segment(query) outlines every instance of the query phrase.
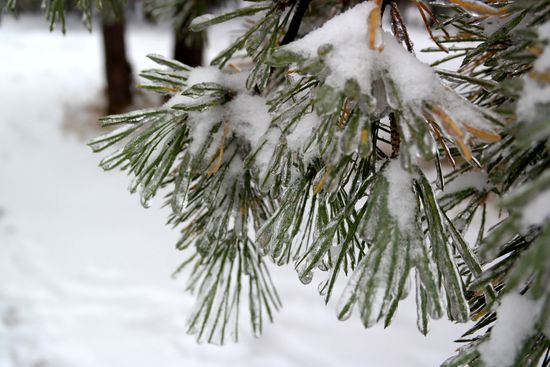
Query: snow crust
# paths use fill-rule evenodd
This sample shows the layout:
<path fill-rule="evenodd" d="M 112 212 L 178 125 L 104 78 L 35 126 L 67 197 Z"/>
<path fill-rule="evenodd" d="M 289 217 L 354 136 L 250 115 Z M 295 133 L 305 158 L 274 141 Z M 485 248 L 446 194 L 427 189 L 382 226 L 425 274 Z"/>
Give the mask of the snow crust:
<path fill-rule="evenodd" d="M 404 232 L 408 230 L 412 225 L 416 212 L 416 198 L 412 190 L 412 177 L 409 172 L 402 168 L 400 161 L 397 158 L 389 162 L 383 173 L 389 184 L 388 201 L 388 210 L 397 222 L 401 231 Z"/>
<path fill-rule="evenodd" d="M 498 319 L 493 327 L 488 341 L 480 345 L 479 350 L 486 367 L 508 367 L 513 365 L 515 357 L 519 350 L 522 341 L 532 334 L 536 323 L 538 319 L 542 305 L 542 301 L 535 301 L 515 293 L 511 293 L 504 296 L 500 305 L 497 310 Z"/>

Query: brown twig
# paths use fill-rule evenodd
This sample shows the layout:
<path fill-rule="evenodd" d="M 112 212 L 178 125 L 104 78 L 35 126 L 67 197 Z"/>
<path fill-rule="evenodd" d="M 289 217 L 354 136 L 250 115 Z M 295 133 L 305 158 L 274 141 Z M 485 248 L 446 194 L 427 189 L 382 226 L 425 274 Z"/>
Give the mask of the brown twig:
<path fill-rule="evenodd" d="M 399 156 L 400 145 L 401 143 L 401 139 L 396 116 L 394 112 L 389 113 L 390 129 L 390 140 L 392 148 L 392 152 L 391 153 L 390 158 L 395 158 Z"/>
<path fill-rule="evenodd" d="M 414 54 L 413 44 L 408 33 L 405 23 L 399 11 L 396 1 L 391 1 L 390 4 L 391 25 L 393 34 L 397 38 L 399 42 L 404 43 L 407 49 L 410 53 Z"/>
<path fill-rule="evenodd" d="M 425 13 L 425 4 L 419 0 L 415 0 L 415 4 L 422 18 L 425 25 L 426 30 L 427 30 L 430 37 L 439 48 L 443 51 L 447 53 L 449 52 L 447 48 L 439 42 L 432 32 L 431 27 L 428 21 L 427 17 Z"/>
<path fill-rule="evenodd" d="M 441 28 L 440 28 L 444 34 L 446 39 L 447 39 L 451 36 L 450 35 L 446 29 L 443 26 L 437 17 L 425 3 L 421 1 L 419 4 L 423 9 L 431 18 L 434 22 L 438 24 Z"/>
<path fill-rule="evenodd" d="M 432 120 L 430 119 L 426 119 L 426 120 L 434 133 L 435 136 L 439 143 L 443 148 L 446 157 L 448 161 L 451 165 L 452 167 L 456 167 L 456 163 L 453 157 L 447 144 L 446 144 L 443 136 L 438 125 Z"/>

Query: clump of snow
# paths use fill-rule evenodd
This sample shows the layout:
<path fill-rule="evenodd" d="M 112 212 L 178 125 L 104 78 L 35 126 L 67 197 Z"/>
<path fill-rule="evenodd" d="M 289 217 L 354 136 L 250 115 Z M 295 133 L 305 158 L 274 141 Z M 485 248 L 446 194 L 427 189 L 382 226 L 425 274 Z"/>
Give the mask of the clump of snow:
<path fill-rule="evenodd" d="M 405 103 L 410 103 L 420 100 L 420 102 L 431 100 L 437 101 L 440 97 L 446 94 L 443 90 L 444 88 L 439 79 L 435 74 L 431 67 L 418 60 L 401 46 L 391 34 L 383 32 L 384 46 L 384 50 L 380 52 L 368 50 L 379 59 L 374 61 L 378 63 L 378 72 L 389 71 L 391 79 L 396 83 L 401 97 Z M 437 94 L 442 93 L 442 95 Z"/>
<path fill-rule="evenodd" d="M 393 82 L 402 102 L 413 109 L 416 114 L 422 115 L 426 103 L 440 106 L 460 124 L 467 124 L 492 131 L 490 123 L 486 120 L 480 110 L 445 86 L 430 67 L 419 60 L 402 47 L 391 34 L 379 29 L 383 44 L 383 50 L 370 49 L 368 43 L 368 25 L 367 18 L 375 5 L 373 1 L 362 3 L 326 22 L 322 27 L 283 47 L 286 50 L 308 58 L 316 57 L 320 48 L 328 44 L 332 45 L 332 50 L 323 58 L 326 65 L 330 70 L 325 82 L 334 89 L 343 90 L 348 80 L 355 80 L 363 93 L 372 96 L 385 96 L 385 94 L 372 90 L 374 85 L 378 88 L 386 83 L 378 83 L 386 77 Z M 394 91 L 386 91 L 392 95 Z M 393 100 L 387 102 L 392 105 Z"/>
<path fill-rule="evenodd" d="M 546 73 L 550 72 L 550 20 L 538 27 L 539 40 L 547 42 L 541 54 L 534 63 L 533 70 L 530 74 L 523 77 L 524 84 L 522 93 L 517 105 L 516 111 L 519 119 L 526 121 L 532 121 L 537 119 L 537 105 L 550 104 L 550 82 L 535 80 L 538 78 L 531 76 L 541 73 Z"/>
<path fill-rule="evenodd" d="M 271 127 L 264 136 L 264 141 L 262 144 L 261 149 L 257 152 L 254 160 L 255 164 L 259 171 L 259 176 L 263 178 L 266 176 L 269 165 L 273 156 L 274 156 L 275 150 L 280 141 L 281 133 L 280 129 L 276 127 Z"/>
<path fill-rule="evenodd" d="M 519 119 L 525 121 L 534 121 L 537 117 L 537 105 L 546 104 L 550 102 L 550 84 L 546 83 L 541 83 L 529 77 L 524 77 L 523 91 L 519 100 L 518 101 L 516 111 Z"/>
<path fill-rule="evenodd" d="M 227 105 L 227 120 L 231 122 L 235 131 L 236 135 L 248 140 L 253 148 L 258 146 L 260 139 L 268 130 L 271 120 L 266 103 L 265 98 L 257 95 L 250 95 L 242 93 L 233 98 Z"/>
<path fill-rule="evenodd" d="M 523 207 L 521 219 L 523 228 L 527 228 L 534 225 L 540 225 L 544 223 L 550 219 L 550 189 L 541 192 L 525 206 Z"/>
<path fill-rule="evenodd" d="M 219 107 L 214 107 L 201 112 L 197 112 L 193 111 L 188 114 L 188 118 L 190 131 L 190 135 L 192 139 L 189 145 L 189 152 L 194 155 L 198 154 L 202 146 L 203 146 L 215 125 L 222 121 L 224 113 L 223 108 Z M 213 153 L 208 156 L 211 156 Z"/>
<path fill-rule="evenodd" d="M 187 84 L 190 86 L 201 83 L 217 83 L 222 84 L 220 83 L 224 78 L 224 74 L 219 68 L 213 67 L 196 67 L 191 70 L 188 75 Z"/>
<path fill-rule="evenodd" d="M 391 215 L 397 222 L 399 227 L 402 232 L 407 231 L 411 226 L 415 217 L 417 209 L 416 204 L 416 198 L 412 190 L 412 177 L 409 172 L 402 168 L 400 161 L 397 158 L 389 162 L 383 173 L 389 184 L 388 193 L 388 209 Z"/>
<path fill-rule="evenodd" d="M 321 46 L 331 43 L 334 47 L 327 56 L 326 62 L 331 71 L 326 83 L 342 90 L 347 80 L 356 79 L 362 90 L 366 91 L 370 90 L 372 70 L 376 65 L 372 60 L 377 52 L 367 48 L 367 26 L 366 22 L 367 16 L 374 7 L 374 2 L 368 2 L 359 5 L 350 10 L 331 19 L 320 28 L 308 34 L 302 38 L 283 47 L 288 50 L 302 55 L 306 57 L 314 57 Z M 361 47 L 362 43 L 366 47 Z M 358 74 L 362 78 L 357 78 Z"/>
<path fill-rule="evenodd" d="M 507 367 L 513 365 L 516 355 L 519 351 L 522 342 L 527 338 L 532 335 L 535 325 L 540 315 L 542 305 L 542 301 L 535 301 L 515 293 L 511 293 L 503 297 L 502 302 L 497 310 L 498 319 L 493 327 L 488 341 L 480 345 L 479 350 L 486 367 Z"/>
<path fill-rule="evenodd" d="M 189 145 L 190 152 L 194 155 L 198 154 L 210 135 L 214 127 L 218 124 L 223 123 L 223 127 L 219 128 L 212 137 L 213 141 L 207 150 L 205 158 L 210 159 L 215 155 L 223 139 L 224 134 L 231 133 L 247 142 L 254 152 L 264 140 L 262 138 L 269 128 L 271 123 L 271 117 L 264 97 L 257 95 L 250 95 L 246 88 L 246 80 L 249 73 L 227 73 L 215 67 L 197 67 L 190 71 L 187 81 L 188 87 L 203 83 L 215 83 L 236 94 L 230 101 L 220 106 L 209 107 L 203 111 L 193 111 L 188 113 L 187 123 L 190 129 L 190 136 L 192 140 Z M 179 94 L 173 97 L 164 106 L 169 108 L 177 104 L 195 104 L 203 98 L 208 98 L 208 96 L 196 97 L 190 97 Z"/>
<path fill-rule="evenodd" d="M 535 63 L 535 69 L 543 70 L 550 67 L 550 52 L 548 52 L 548 44 L 545 48 L 545 52 L 539 56 Z M 539 26 L 538 31 L 539 39 L 546 42 L 550 41 L 550 21 L 548 21 Z"/>
<path fill-rule="evenodd" d="M 488 176 L 486 172 L 477 172 L 472 171 L 461 174 L 447 184 L 444 189 L 444 194 L 450 194 L 473 188 L 477 191 L 485 191 L 489 189 L 488 180 Z"/>
<path fill-rule="evenodd" d="M 298 152 L 299 151 L 303 151 L 307 141 L 308 141 L 315 130 L 321 123 L 321 119 L 315 111 L 313 111 L 305 115 L 298 121 L 294 127 L 294 130 L 290 134 L 286 135 L 287 144 L 290 150 Z"/>
<path fill-rule="evenodd" d="M 220 144 L 223 135 L 227 133 L 231 133 L 247 142 L 250 146 L 251 150 L 254 151 L 258 148 L 263 136 L 268 130 L 271 122 L 271 118 L 268 112 L 265 99 L 260 96 L 254 96 L 243 94 L 238 94 L 233 100 L 221 106 L 212 108 L 201 112 L 194 112 L 189 114 L 190 135 L 193 140 L 191 144 L 192 152 L 196 153 L 209 136 L 212 128 L 218 123 L 222 123 L 225 125 L 218 130 L 214 136 L 214 141 L 220 142 L 212 144 L 207 154 L 207 158 L 212 157 L 215 153 Z"/>
<path fill-rule="evenodd" d="M 237 155 L 227 163 L 227 173 L 224 178 L 222 182 L 222 186 L 225 191 L 229 192 L 235 180 L 240 180 L 242 177 L 245 170 L 243 160 Z M 227 148 L 227 156 L 233 156 L 234 151 L 238 149 L 237 145 L 232 145 Z M 220 209 L 224 207 L 221 204 Z"/>
<path fill-rule="evenodd" d="M 187 76 L 187 86 L 191 87 L 198 84 L 207 83 L 214 83 L 231 90 L 240 91 L 238 92 L 246 91 L 245 85 L 240 74 L 232 74 L 226 73 L 216 67 L 198 67 L 191 69 Z M 188 104 L 200 102 L 201 97 L 191 97 L 186 95 L 178 94 L 169 99 L 163 106 L 169 108 L 179 104 Z M 246 80 L 246 72 L 244 77 Z"/>
<path fill-rule="evenodd" d="M 548 204 L 550 201 L 550 188 L 547 188 L 544 182 L 548 182 L 550 178 L 550 172 L 545 172 L 535 181 L 530 183 L 526 183 L 517 187 L 507 195 L 506 200 L 510 202 L 518 211 L 521 216 L 521 224 L 523 229 L 527 229 L 531 226 L 543 225 L 546 221 L 550 219 L 550 207 Z"/>

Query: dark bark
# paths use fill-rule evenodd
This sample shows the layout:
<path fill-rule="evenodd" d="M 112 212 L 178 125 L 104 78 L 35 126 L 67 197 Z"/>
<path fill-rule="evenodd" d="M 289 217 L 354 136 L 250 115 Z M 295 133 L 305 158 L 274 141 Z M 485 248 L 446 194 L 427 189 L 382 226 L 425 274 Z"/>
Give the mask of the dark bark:
<path fill-rule="evenodd" d="M 124 112 L 127 107 L 132 104 L 132 73 L 130 64 L 127 59 L 125 41 L 125 26 L 124 17 L 118 19 L 113 21 L 103 20 L 102 25 L 103 44 L 104 50 L 105 69 L 107 85 L 106 89 L 107 93 L 107 113 L 114 114 Z"/>
<path fill-rule="evenodd" d="M 192 67 L 201 66 L 204 61 L 203 56 L 206 40 L 206 32 L 193 32 L 189 30 L 189 26 L 194 17 L 207 13 L 214 0 L 187 0 L 194 2 L 191 13 L 182 13 L 182 3 L 177 4 L 174 10 L 175 11 L 174 18 L 179 20 L 179 24 L 174 30 L 174 59 Z"/>
<path fill-rule="evenodd" d="M 192 67 L 203 65 L 204 38 L 202 35 L 186 30 L 181 30 L 176 32 L 175 31 L 174 59 Z"/>

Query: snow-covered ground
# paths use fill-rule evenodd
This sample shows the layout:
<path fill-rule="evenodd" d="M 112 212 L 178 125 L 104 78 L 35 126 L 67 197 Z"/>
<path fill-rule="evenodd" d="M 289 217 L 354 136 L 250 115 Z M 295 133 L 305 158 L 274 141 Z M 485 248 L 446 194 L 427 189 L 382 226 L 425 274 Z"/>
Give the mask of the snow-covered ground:
<path fill-rule="evenodd" d="M 6 17 L 0 25 L 0 224 L 0 367 L 131 367 L 256 366 L 268 367 L 377 366 L 437 366 L 458 346 L 452 342 L 466 328 L 443 321 L 435 322 L 428 338 L 416 331 L 416 314 L 413 297 L 404 302 L 393 325 L 385 331 L 380 325 L 366 331 L 356 318 L 343 323 L 336 320 L 334 305 L 325 306 L 313 286 L 303 286 L 292 269 L 273 268 L 273 276 L 285 306 L 261 338 L 244 336 L 240 343 L 223 346 L 199 345 L 185 333 L 185 322 L 194 298 L 184 292 L 185 273 L 174 279 L 169 276 L 183 258 L 173 247 L 178 234 L 164 225 L 167 212 L 156 206 L 147 210 L 141 208 L 138 198 L 127 193 L 129 178 L 118 172 L 104 173 L 97 166 L 100 157 L 91 153 L 82 137 L 100 133 L 89 122 L 102 86 L 102 60 L 98 33 L 89 34 L 77 21 L 71 21 L 65 37 L 59 32 L 49 33 L 42 18 L 24 17 L 16 21 Z M 129 48 L 135 72 L 148 66 L 145 53 L 170 54 L 170 36 L 167 29 L 135 24 L 130 27 Z M 227 40 L 228 28 L 213 30 L 210 55 Z"/>

